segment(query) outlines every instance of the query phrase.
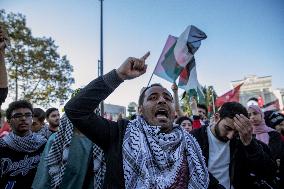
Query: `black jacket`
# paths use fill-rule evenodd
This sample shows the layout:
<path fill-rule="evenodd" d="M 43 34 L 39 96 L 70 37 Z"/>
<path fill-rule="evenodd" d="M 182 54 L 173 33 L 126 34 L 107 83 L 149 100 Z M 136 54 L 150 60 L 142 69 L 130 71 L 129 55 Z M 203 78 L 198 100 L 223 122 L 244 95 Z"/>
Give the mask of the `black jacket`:
<path fill-rule="evenodd" d="M 274 160 L 279 159 L 281 158 L 281 154 L 283 149 L 283 142 L 282 142 L 280 133 L 279 133 L 276 131 L 271 131 L 269 132 L 268 133 L 269 137 L 269 141 L 268 145 L 271 151 L 271 154 Z"/>
<path fill-rule="evenodd" d="M 12 186 L 13 189 L 30 189 L 34 178 L 36 173 L 37 167 L 40 161 L 40 157 L 45 146 L 45 144 L 43 144 L 43 145 L 33 152 L 20 152 L 13 149 L 7 146 L 5 147 L 0 147 L 0 163 L 1 161 L 0 170 L 0 189 L 9 188 Z"/>
<path fill-rule="evenodd" d="M 244 146 L 239 138 L 235 138 L 230 141 L 230 158 L 229 173 L 231 182 L 235 189 L 239 189 L 254 188 L 253 184 L 254 180 L 252 175 L 257 175 L 257 176 L 268 180 L 272 180 L 275 176 L 276 172 L 276 165 L 271 156 L 268 146 L 263 143 L 256 140 L 257 139 L 252 139 L 251 143 L 247 146 Z M 209 146 L 207 132 L 207 127 L 202 127 L 191 131 L 191 133 L 197 140 L 200 146 L 206 162 L 208 167 L 209 151 Z M 210 182 L 210 187 L 212 188 L 212 182 Z"/>
<path fill-rule="evenodd" d="M 128 123 L 126 120 L 121 120 L 117 122 L 110 121 L 99 116 L 94 113 L 95 108 L 98 107 L 99 103 L 110 95 L 113 91 L 121 82 L 115 71 L 109 73 L 92 81 L 67 103 L 64 108 L 67 116 L 73 124 L 76 127 L 85 135 L 91 140 L 104 150 L 106 161 L 106 173 L 104 181 L 104 189 L 121 189 L 125 188 L 124 176 L 123 171 L 122 151 L 122 147 L 123 139 L 126 127 Z"/>

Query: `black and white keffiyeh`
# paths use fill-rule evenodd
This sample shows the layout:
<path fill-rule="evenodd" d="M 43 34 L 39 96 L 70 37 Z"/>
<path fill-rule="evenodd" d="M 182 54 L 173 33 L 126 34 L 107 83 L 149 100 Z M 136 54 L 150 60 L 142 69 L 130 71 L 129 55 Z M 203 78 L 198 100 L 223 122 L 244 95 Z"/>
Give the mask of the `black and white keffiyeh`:
<path fill-rule="evenodd" d="M 46 158 L 48 168 L 51 179 L 51 188 L 53 189 L 58 188 L 62 181 L 67 162 L 69 153 L 69 149 L 71 141 L 73 134 L 73 125 L 65 114 L 61 117 L 60 122 L 59 129 L 56 135 L 49 152 Z M 94 182 L 94 189 L 101 189 L 103 186 L 103 181 L 106 170 L 106 166 L 104 156 L 103 150 L 99 148 L 95 143 L 93 146 L 93 160 Z"/>
<path fill-rule="evenodd" d="M 189 175 L 188 189 L 207 188 L 209 183 L 209 177 L 207 168 L 200 148 L 195 138 L 178 126 L 174 126 L 172 132 L 167 134 L 160 132 L 159 126 L 149 126 L 144 119 L 138 116 L 135 120 L 131 121 L 128 125 L 125 133 L 122 152 L 123 152 L 123 162 L 125 185 L 125 189 L 147 189 L 151 188 L 164 189 L 169 188 L 174 183 L 182 164 L 183 158 L 185 154 L 188 163 Z"/>
<path fill-rule="evenodd" d="M 127 126 L 122 148 L 125 185 L 125 189 L 146 189 L 153 188 L 162 189 L 170 187 L 174 182 L 181 167 L 184 155 L 186 155 L 189 171 L 189 180 L 188 189 L 207 188 L 209 183 L 209 177 L 205 162 L 200 148 L 196 140 L 189 134 L 180 127 L 175 126 L 170 134 L 161 133 L 159 127 L 149 126 L 140 116 L 136 119 L 130 122 Z M 60 127 L 46 159 L 48 163 L 48 167 L 51 180 L 51 188 L 58 188 L 62 181 L 67 161 L 69 149 L 73 133 L 73 125 L 66 115 L 63 115 L 60 121 Z M 106 170 L 106 166 L 103 151 L 96 145 L 93 146 L 94 172 L 94 188 L 97 189 L 103 188 L 104 177 Z"/>
<path fill-rule="evenodd" d="M 22 137 L 17 135 L 12 131 L 1 140 L 0 141 L 0 146 L 2 147 L 6 147 L 6 146 L 16 151 L 20 152 L 24 152 L 31 153 L 36 151 L 41 147 L 47 142 L 47 139 L 45 138 L 41 135 L 35 133 L 29 132 L 28 135 Z"/>

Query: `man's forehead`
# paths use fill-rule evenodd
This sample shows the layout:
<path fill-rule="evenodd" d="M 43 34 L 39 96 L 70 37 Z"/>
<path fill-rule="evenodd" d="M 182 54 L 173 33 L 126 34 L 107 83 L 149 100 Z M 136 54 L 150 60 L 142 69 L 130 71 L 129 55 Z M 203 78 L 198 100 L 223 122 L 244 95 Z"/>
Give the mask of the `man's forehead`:
<path fill-rule="evenodd" d="M 55 110 L 50 113 L 51 114 L 59 114 L 59 111 L 57 110 Z"/>
<path fill-rule="evenodd" d="M 150 87 L 150 88 L 146 90 L 145 94 L 146 96 L 150 95 L 154 93 L 165 93 L 171 96 L 171 93 L 165 88 L 161 86 L 154 86 Z"/>

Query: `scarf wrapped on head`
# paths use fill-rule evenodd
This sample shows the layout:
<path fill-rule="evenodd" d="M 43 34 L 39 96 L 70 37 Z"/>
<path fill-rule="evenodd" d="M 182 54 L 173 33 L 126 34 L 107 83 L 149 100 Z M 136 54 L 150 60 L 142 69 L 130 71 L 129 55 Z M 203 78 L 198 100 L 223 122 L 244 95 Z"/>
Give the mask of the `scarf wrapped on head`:
<path fill-rule="evenodd" d="M 125 185 L 126 189 L 144 189 L 152 188 L 165 189 L 170 187 L 174 184 L 182 165 L 182 161 L 184 157 L 187 160 L 189 172 L 189 176 L 188 189 L 203 188 L 207 188 L 209 183 L 209 177 L 207 168 L 200 148 L 195 138 L 179 126 L 175 125 L 170 133 L 162 133 L 159 126 L 149 126 L 144 119 L 139 116 L 128 124 L 124 138 L 122 150 L 123 156 L 123 162 Z"/>
<path fill-rule="evenodd" d="M 264 114 L 259 106 L 254 105 L 250 105 L 248 108 L 248 109 L 252 109 L 258 113 L 261 114 L 261 118 L 262 120 L 260 124 L 256 126 L 254 124 L 253 127 L 253 134 L 257 135 L 256 136 L 256 140 L 257 139 L 265 143 L 266 144 L 270 143 L 269 142 L 269 137 L 268 132 L 273 131 L 275 130 L 269 127 L 265 124 Z"/>

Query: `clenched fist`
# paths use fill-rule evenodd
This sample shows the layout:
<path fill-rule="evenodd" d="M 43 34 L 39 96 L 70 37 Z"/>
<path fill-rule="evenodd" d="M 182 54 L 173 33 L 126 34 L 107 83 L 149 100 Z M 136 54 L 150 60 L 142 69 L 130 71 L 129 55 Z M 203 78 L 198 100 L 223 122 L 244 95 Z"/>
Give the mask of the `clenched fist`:
<path fill-rule="evenodd" d="M 140 76 L 146 72 L 147 66 L 145 63 L 145 60 L 149 57 L 150 53 L 151 52 L 147 52 L 144 56 L 139 59 L 138 58 L 130 57 L 119 67 L 116 71 L 119 77 L 123 80 L 127 80 L 135 78 Z"/>

